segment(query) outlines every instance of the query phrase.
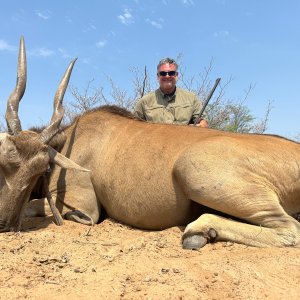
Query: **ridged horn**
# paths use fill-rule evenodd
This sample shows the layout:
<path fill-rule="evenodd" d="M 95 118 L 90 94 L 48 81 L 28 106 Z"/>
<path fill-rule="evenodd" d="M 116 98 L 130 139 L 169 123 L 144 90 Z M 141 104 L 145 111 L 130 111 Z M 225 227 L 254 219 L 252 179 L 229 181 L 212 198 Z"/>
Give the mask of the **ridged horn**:
<path fill-rule="evenodd" d="M 50 146 L 48 146 L 48 151 L 50 159 L 50 162 L 54 163 L 60 166 L 61 168 L 66 169 L 72 169 L 81 171 L 85 172 L 89 172 L 91 171 L 80 166 L 76 163 L 70 159 L 58 152 Z"/>
<path fill-rule="evenodd" d="M 62 104 L 64 95 L 67 88 L 72 71 L 74 65 L 77 59 L 76 57 L 69 65 L 59 85 L 54 98 L 54 109 L 50 123 L 44 130 L 40 133 L 39 138 L 43 143 L 47 144 L 51 139 L 58 131 L 59 130 L 59 126 L 62 120 L 64 112 L 64 109 Z"/>
<path fill-rule="evenodd" d="M 24 37 L 21 35 L 20 41 L 18 61 L 17 77 L 17 81 L 16 86 L 14 90 L 9 97 L 7 104 L 7 108 L 5 116 L 7 124 L 9 134 L 16 135 L 22 130 L 20 121 L 18 115 L 19 102 L 20 102 L 24 94 L 26 88 L 27 72 L 26 56 L 25 47 Z"/>

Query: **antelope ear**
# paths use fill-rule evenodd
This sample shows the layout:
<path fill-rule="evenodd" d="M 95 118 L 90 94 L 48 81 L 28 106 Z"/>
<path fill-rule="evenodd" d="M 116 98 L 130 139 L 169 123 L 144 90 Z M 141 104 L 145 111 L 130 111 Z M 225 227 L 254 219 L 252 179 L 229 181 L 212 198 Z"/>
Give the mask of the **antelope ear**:
<path fill-rule="evenodd" d="M 91 171 L 80 166 L 73 161 L 58 152 L 50 146 L 48 146 L 48 151 L 50 159 L 50 162 L 54 163 L 58 165 L 62 168 L 67 169 L 72 169 L 86 172 L 90 172 Z"/>
<path fill-rule="evenodd" d="M 7 137 L 8 134 L 4 132 L 1 132 L 0 135 L 0 144 L 1 144 L 3 140 Z"/>

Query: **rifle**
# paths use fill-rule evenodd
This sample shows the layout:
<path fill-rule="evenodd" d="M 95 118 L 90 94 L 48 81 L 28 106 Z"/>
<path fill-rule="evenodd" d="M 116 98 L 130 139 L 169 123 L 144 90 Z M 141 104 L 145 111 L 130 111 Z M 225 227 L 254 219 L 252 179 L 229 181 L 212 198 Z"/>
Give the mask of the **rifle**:
<path fill-rule="evenodd" d="M 205 109 L 213 94 L 221 79 L 222 78 L 217 78 L 213 87 L 208 96 L 206 100 L 203 104 L 202 108 L 197 118 L 195 119 L 194 124 L 194 125 L 198 124 Z"/>

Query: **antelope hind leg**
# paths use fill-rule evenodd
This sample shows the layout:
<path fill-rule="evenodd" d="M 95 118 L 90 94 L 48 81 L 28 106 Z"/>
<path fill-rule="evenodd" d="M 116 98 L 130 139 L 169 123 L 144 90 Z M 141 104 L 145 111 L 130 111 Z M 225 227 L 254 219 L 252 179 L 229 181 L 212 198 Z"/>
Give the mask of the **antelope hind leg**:
<path fill-rule="evenodd" d="M 183 247 L 187 249 L 198 249 L 202 247 L 209 241 L 229 241 L 246 245 L 260 247 L 266 247 L 275 246 L 280 247 L 289 246 L 300 247 L 300 224 L 293 218 L 287 215 L 280 217 L 274 221 L 274 226 L 266 227 L 243 223 L 211 214 L 204 214 L 187 226 L 182 237 Z"/>

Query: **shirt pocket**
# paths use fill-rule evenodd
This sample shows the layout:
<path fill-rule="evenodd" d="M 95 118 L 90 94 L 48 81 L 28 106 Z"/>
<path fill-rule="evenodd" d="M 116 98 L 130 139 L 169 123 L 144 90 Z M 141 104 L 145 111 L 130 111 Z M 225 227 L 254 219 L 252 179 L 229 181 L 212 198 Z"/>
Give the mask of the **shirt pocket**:
<path fill-rule="evenodd" d="M 185 102 L 178 105 L 172 105 L 171 111 L 172 109 L 175 120 L 175 122 L 181 124 L 188 124 L 189 122 L 192 118 L 194 110 L 194 106 L 187 102 Z"/>
<path fill-rule="evenodd" d="M 146 120 L 151 122 L 158 123 L 173 123 L 174 121 L 174 117 L 171 111 L 164 106 L 162 105 L 156 105 L 152 106 L 146 106 L 144 107 L 144 111 L 146 116 Z"/>

